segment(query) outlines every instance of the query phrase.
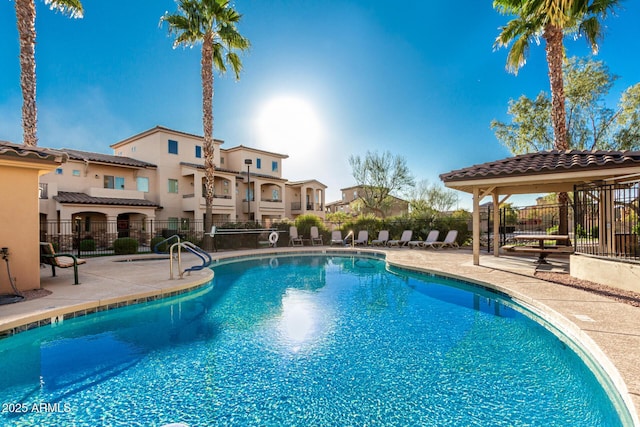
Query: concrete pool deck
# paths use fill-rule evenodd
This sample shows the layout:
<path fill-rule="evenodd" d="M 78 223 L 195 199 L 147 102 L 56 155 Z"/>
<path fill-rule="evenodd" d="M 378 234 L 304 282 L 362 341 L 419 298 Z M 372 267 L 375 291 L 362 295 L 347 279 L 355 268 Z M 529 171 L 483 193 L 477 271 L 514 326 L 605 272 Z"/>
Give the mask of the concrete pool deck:
<path fill-rule="evenodd" d="M 449 250 L 346 248 L 348 249 L 324 247 L 283 248 L 213 253 L 213 259 L 251 255 L 268 256 L 275 253 L 292 253 L 304 251 L 359 252 L 373 251 L 385 254 L 389 264 L 442 274 L 489 286 L 509 295 L 520 303 L 556 326 L 590 353 L 609 375 L 631 409 L 634 425 L 640 426 L 638 415 L 640 411 L 640 308 L 583 290 L 544 281 L 534 277 L 535 265 L 530 258 L 481 256 L 480 266 L 473 266 L 471 252 L 465 249 Z M 181 279 L 169 280 L 169 261 L 152 256 L 128 256 L 92 258 L 80 267 L 80 286 L 73 285 L 73 269 L 56 269 L 57 278 L 51 277 L 51 268 L 41 269 L 41 284 L 44 289 L 51 291 L 50 295 L 18 303 L 0 306 L 0 337 L 54 322 L 59 319 L 82 315 L 183 292 L 208 282 L 213 276 L 212 270 L 196 271 Z M 566 270 L 566 262 L 551 259 L 551 268 Z M 185 266 L 193 265 L 195 260 L 185 256 L 183 260 Z M 127 259 L 144 260 L 128 262 Z"/>

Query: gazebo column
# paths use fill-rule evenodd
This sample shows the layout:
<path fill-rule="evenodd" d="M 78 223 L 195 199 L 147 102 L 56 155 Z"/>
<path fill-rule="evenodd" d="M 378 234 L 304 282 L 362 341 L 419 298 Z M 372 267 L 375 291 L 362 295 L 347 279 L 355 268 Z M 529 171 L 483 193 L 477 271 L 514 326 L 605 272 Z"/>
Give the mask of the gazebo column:
<path fill-rule="evenodd" d="M 473 203 L 472 226 L 472 235 L 473 241 L 472 245 L 473 249 L 473 265 L 480 265 L 480 189 L 477 187 L 473 187 Z"/>
<path fill-rule="evenodd" d="M 492 200 L 494 213 L 493 218 L 493 252 L 495 257 L 499 257 L 499 251 L 500 241 L 499 237 L 500 217 L 500 208 L 499 195 L 496 189 L 492 193 Z"/>

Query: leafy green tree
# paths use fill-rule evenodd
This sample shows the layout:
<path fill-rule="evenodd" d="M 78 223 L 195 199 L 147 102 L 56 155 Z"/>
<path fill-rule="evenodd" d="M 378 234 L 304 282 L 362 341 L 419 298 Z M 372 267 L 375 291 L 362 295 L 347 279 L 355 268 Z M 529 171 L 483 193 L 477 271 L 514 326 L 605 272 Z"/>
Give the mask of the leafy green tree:
<path fill-rule="evenodd" d="M 507 70 L 515 73 L 525 64 L 530 42 L 538 43 L 540 38 L 544 39 L 551 93 L 551 119 L 553 126 L 555 148 L 559 150 L 568 149 L 564 87 L 562 65 L 564 57 L 564 34 L 571 34 L 575 37 L 585 37 L 595 54 L 598 50 L 598 42 L 602 35 L 602 28 L 600 20 L 619 5 L 620 0 L 493 0 L 494 7 L 502 15 L 516 16 L 504 26 L 496 40 L 494 46 L 499 47 L 511 46 L 507 58 Z"/>
<path fill-rule="evenodd" d="M 349 160 L 352 170 L 352 174 L 359 188 L 358 196 L 366 208 L 377 213 L 384 218 L 394 201 L 394 195 L 402 193 L 414 185 L 414 179 L 409 170 L 405 160 L 402 156 L 394 155 L 387 151 L 381 154 L 375 152 L 367 151 L 366 155 L 362 157 L 355 155 L 350 156 Z"/>
<path fill-rule="evenodd" d="M 640 83 L 630 87 L 623 93 L 616 110 L 606 106 L 606 100 L 617 76 L 612 75 L 603 62 L 590 59 L 570 58 L 564 68 L 566 94 L 568 149 L 640 149 Z M 551 101 L 545 92 L 541 92 L 534 100 L 523 95 L 517 100 L 509 100 L 508 112 L 511 116 L 511 124 L 493 120 L 491 126 L 497 138 L 514 154 L 519 154 L 554 149 L 553 134 L 550 112 L 551 108 Z"/>
<path fill-rule="evenodd" d="M 445 188 L 437 184 L 431 183 L 427 180 L 422 180 L 417 183 L 410 193 L 409 200 L 409 205 L 413 216 L 420 216 L 432 214 L 439 214 L 450 210 L 457 204 L 457 194 L 453 191 Z"/>
<path fill-rule="evenodd" d="M 23 144 L 29 146 L 37 146 L 38 141 L 37 134 L 36 78 L 36 63 L 35 56 L 36 34 L 35 25 L 36 11 L 35 0 L 14 0 L 19 37 L 20 53 L 20 78 L 23 101 L 22 112 Z M 52 10 L 60 11 L 74 18 L 82 18 L 84 11 L 80 0 L 45 0 Z"/>
<path fill-rule="evenodd" d="M 243 16 L 230 6 L 230 0 L 178 0 L 178 11 L 174 14 L 166 14 L 161 18 L 161 22 L 167 22 L 169 29 L 169 33 L 175 35 L 174 47 L 181 46 L 191 47 L 197 44 L 201 44 L 201 69 L 204 141 L 203 145 L 205 174 L 205 230 L 209 230 L 212 224 L 212 210 L 214 191 L 214 153 L 213 120 L 214 68 L 221 73 L 226 73 L 228 65 L 234 73 L 237 81 L 242 69 L 242 64 L 237 52 L 247 50 L 250 46 L 250 42 L 238 32 L 237 25 Z M 205 240 L 206 249 L 211 249 L 211 239 L 209 235 Z"/>

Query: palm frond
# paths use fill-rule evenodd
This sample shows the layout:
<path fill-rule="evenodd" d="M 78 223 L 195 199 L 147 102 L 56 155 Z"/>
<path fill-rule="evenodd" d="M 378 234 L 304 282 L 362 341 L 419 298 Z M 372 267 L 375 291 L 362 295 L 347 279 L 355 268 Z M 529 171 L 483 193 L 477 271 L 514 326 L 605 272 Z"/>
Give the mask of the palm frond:
<path fill-rule="evenodd" d="M 83 6 L 80 0 L 45 0 L 45 4 L 49 6 L 51 10 L 56 10 L 73 18 L 82 18 L 84 13 Z"/>

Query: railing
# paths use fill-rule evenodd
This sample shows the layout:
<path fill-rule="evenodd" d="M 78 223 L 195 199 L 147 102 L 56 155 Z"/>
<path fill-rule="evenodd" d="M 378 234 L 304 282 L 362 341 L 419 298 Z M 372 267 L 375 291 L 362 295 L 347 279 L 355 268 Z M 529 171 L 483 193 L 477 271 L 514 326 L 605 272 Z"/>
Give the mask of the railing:
<path fill-rule="evenodd" d="M 631 261 L 640 261 L 640 181 L 626 183 L 591 186 L 577 186 L 574 191 L 575 209 L 575 238 L 576 252 L 585 254 Z"/>
<path fill-rule="evenodd" d="M 520 207 L 503 207 L 498 210 L 498 214 L 500 218 L 499 234 L 500 246 L 513 243 L 516 235 L 521 234 L 557 234 L 560 226 L 560 218 L 562 214 L 562 206 L 558 204 L 550 204 L 546 205 L 540 205 Z M 490 208 L 481 213 L 481 246 L 485 246 L 489 252 L 493 250 L 493 237 L 494 210 Z M 568 233 L 573 236 L 573 208 L 569 204 L 567 212 Z"/>
<path fill-rule="evenodd" d="M 291 202 L 291 210 L 294 211 L 298 211 L 302 210 L 302 206 L 301 202 Z"/>

